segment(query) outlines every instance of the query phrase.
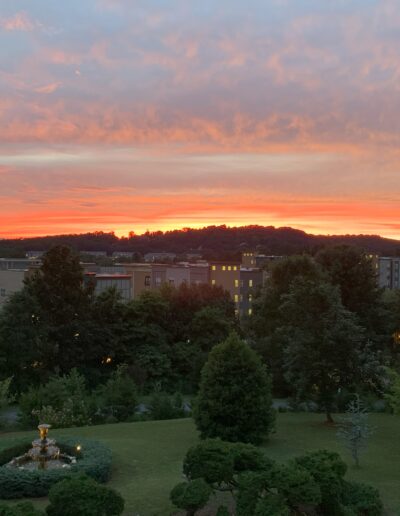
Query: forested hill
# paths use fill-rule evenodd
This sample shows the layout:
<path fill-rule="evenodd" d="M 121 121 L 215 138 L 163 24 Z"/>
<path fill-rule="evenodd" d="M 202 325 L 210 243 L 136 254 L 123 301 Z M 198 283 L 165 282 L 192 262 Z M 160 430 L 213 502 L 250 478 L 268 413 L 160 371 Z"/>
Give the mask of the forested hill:
<path fill-rule="evenodd" d="M 384 238 L 374 235 L 345 235 L 325 236 L 308 234 L 302 231 L 286 227 L 281 228 L 257 226 L 230 227 L 222 226 L 211 226 L 200 229 L 190 229 L 161 232 L 147 232 L 141 235 L 133 235 L 128 238 L 119 238 L 112 233 L 96 232 L 92 233 L 41 237 L 20 239 L 0 240 L 0 256 L 22 255 L 26 251 L 46 250 L 57 244 L 66 244 L 79 251 L 106 251 L 109 255 L 116 251 L 124 251 L 135 252 L 142 254 L 149 252 L 173 252 L 178 254 L 198 250 L 206 257 L 215 259 L 241 252 L 247 249 L 257 249 L 261 252 L 268 254 L 292 254 L 304 252 L 314 253 L 323 246 L 343 243 L 356 245 L 364 249 L 368 252 L 384 255 L 400 255 L 400 241 Z"/>

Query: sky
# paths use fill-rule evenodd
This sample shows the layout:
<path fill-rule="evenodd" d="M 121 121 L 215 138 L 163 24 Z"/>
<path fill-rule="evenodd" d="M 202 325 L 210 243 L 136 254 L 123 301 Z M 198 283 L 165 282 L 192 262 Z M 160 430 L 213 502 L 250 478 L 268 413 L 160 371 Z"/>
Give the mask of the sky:
<path fill-rule="evenodd" d="M 218 224 L 291 226 L 316 234 L 377 234 L 400 239 L 400 12 L 398 0 L 67 0 L 0 0 L 0 238 L 94 231 L 114 231 L 118 234 Z"/>

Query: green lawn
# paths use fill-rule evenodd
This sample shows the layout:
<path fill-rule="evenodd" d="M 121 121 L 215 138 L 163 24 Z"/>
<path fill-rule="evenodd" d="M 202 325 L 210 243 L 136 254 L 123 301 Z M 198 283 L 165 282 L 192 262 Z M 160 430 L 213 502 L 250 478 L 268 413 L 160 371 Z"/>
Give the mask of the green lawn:
<path fill-rule="evenodd" d="M 100 440 L 109 445 L 114 453 L 114 472 L 110 484 L 121 492 L 126 502 L 126 515 L 154 516 L 158 515 L 167 516 L 174 511 L 168 500 L 169 490 L 181 479 L 181 470 L 182 460 L 187 449 L 197 441 L 197 435 L 191 419 L 119 424 L 53 431 L 52 436 L 59 434 L 92 438 Z M 400 418 L 384 414 L 373 414 L 370 422 L 375 428 L 375 433 L 371 439 L 369 448 L 362 460 L 362 467 L 358 470 L 349 465 L 348 477 L 358 481 L 369 482 L 381 490 L 388 515 L 400 515 Z M 266 453 L 271 457 L 278 460 L 285 460 L 308 451 L 323 448 L 340 451 L 349 464 L 348 455 L 337 441 L 335 436 L 336 430 L 323 424 L 323 416 L 318 414 L 285 414 L 278 414 L 277 431 L 265 448 Z M 38 501 L 38 505 L 44 506 L 46 501 Z"/>

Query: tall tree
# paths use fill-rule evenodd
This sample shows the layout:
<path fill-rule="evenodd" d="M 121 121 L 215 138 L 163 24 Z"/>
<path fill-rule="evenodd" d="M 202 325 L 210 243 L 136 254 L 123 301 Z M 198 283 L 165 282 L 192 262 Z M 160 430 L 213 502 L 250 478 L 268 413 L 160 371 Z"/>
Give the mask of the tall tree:
<path fill-rule="evenodd" d="M 284 353 L 284 368 L 286 377 L 295 395 L 302 399 L 313 398 L 325 409 L 328 422 L 333 420 L 331 414 L 335 397 L 339 389 L 354 387 L 368 380 L 365 376 L 366 372 L 373 373 L 364 362 L 363 349 L 366 345 L 362 327 L 358 325 L 356 316 L 342 306 L 339 289 L 325 282 L 317 282 L 298 277 L 292 284 L 279 309 L 280 314 L 284 323 L 277 331 Z"/>
<path fill-rule="evenodd" d="M 265 285 L 255 297 L 253 305 L 253 315 L 247 322 L 245 326 L 245 332 L 250 338 L 255 348 L 260 354 L 268 365 L 272 374 L 274 385 L 274 392 L 280 395 L 287 395 L 290 391 L 284 376 L 283 365 L 284 358 L 282 344 L 276 332 L 277 329 L 285 324 L 280 309 L 284 296 L 288 293 L 293 282 L 299 277 L 317 281 L 322 281 L 324 277 L 320 268 L 310 256 L 303 255 L 290 257 L 278 262 L 271 268 L 270 275 Z"/>
<path fill-rule="evenodd" d="M 316 255 L 316 260 L 327 274 L 331 283 L 335 285 L 339 286 L 343 305 L 346 308 L 357 315 L 362 325 L 366 328 L 375 333 L 380 333 L 384 331 L 385 315 L 382 299 L 382 290 L 377 287 L 376 272 L 373 267 L 372 259 L 361 249 L 354 246 L 346 245 L 339 245 L 325 248 Z"/>

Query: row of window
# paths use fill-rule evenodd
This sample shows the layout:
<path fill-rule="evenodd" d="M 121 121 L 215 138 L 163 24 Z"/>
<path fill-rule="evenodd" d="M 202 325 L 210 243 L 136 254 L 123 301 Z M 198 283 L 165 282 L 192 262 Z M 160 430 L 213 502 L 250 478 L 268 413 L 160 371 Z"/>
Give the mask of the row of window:
<path fill-rule="evenodd" d="M 234 285 L 237 289 L 239 286 L 240 283 L 240 285 L 242 288 L 244 285 L 244 279 L 243 281 L 242 279 L 239 284 L 239 281 L 240 280 L 235 279 L 234 281 Z M 248 281 L 248 285 L 250 288 L 253 287 L 253 280 L 251 279 L 249 280 Z M 212 285 L 216 285 L 216 280 L 214 279 L 212 279 L 211 282 Z"/>
<path fill-rule="evenodd" d="M 243 300 L 243 295 L 234 294 L 234 300 L 237 304 L 240 300 L 241 303 Z M 249 293 L 247 298 L 249 302 L 252 302 L 253 299 L 251 293 L 250 295 Z"/>
<path fill-rule="evenodd" d="M 221 265 L 221 270 L 226 271 L 235 271 L 239 270 L 239 267 L 235 265 L 226 265 L 228 266 L 223 265 L 222 267 Z M 214 271 L 218 270 L 216 265 L 212 265 L 211 269 Z"/>

